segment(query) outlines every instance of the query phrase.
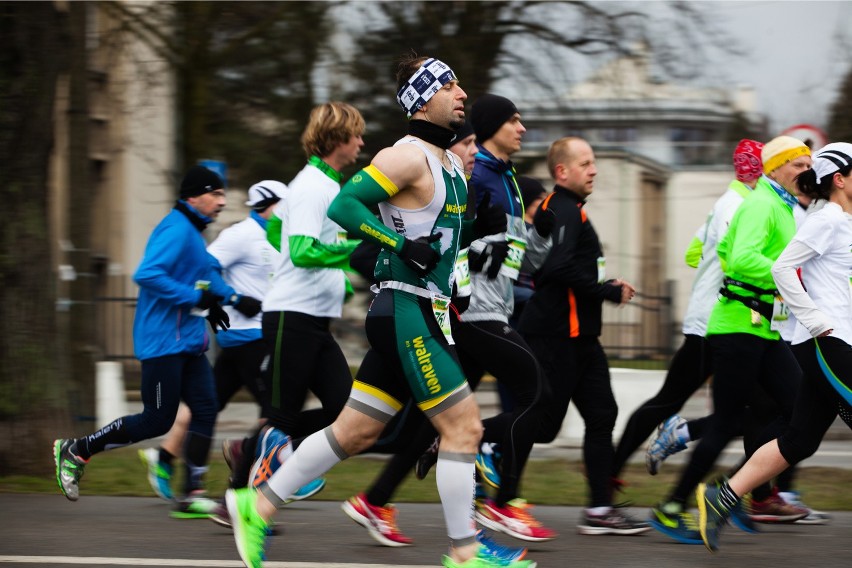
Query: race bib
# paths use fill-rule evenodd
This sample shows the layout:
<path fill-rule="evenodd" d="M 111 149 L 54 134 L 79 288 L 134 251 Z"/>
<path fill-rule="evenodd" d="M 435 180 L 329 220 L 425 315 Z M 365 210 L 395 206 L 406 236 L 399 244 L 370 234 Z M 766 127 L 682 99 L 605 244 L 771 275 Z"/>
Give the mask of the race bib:
<path fill-rule="evenodd" d="M 789 308 L 786 304 L 785 305 L 781 296 L 776 296 L 774 300 L 773 307 L 772 317 L 770 321 L 770 329 L 774 331 L 780 331 L 789 319 Z"/>
<path fill-rule="evenodd" d="M 210 286 L 210 281 L 204 280 L 197 280 L 194 286 L 194 290 L 209 290 Z M 190 311 L 190 315 L 198 317 L 205 317 L 209 314 L 209 310 L 203 310 L 194 306 Z"/>
<path fill-rule="evenodd" d="M 458 254 L 454 268 L 456 287 L 456 293 L 458 297 L 467 297 L 471 295 L 472 291 L 470 272 L 468 261 L 468 254 L 469 248 L 463 248 Z"/>
<path fill-rule="evenodd" d="M 500 268 L 499 273 L 513 280 L 517 279 L 519 275 L 526 249 L 526 240 L 512 235 L 506 235 L 508 246 L 508 253 Z"/>
<path fill-rule="evenodd" d="M 433 314 L 437 322 L 447 341 L 450 345 L 454 345 L 454 341 L 451 332 L 449 309 L 451 299 L 445 296 L 432 292 L 430 295 Z"/>

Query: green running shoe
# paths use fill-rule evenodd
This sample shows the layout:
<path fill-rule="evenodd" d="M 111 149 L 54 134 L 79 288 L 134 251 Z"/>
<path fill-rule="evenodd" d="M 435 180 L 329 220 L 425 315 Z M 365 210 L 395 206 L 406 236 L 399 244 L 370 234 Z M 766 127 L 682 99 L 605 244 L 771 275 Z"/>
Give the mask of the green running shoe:
<path fill-rule="evenodd" d="M 248 568 L 261 568 L 264 560 L 264 545 L 268 529 L 268 523 L 261 518 L 256 509 L 257 491 L 252 488 L 235 489 L 226 490 L 225 498 L 233 529 L 235 540 L 240 557 Z"/>
<path fill-rule="evenodd" d="M 159 458 L 159 450 L 155 448 L 138 449 L 138 455 L 142 463 L 146 465 L 148 472 L 148 481 L 153 491 L 162 499 L 170 502 L 174 499 L 170 484 L 172 469 L 171 465 L 161 462 Z"/>
<path fill-rule="evenodd" d="M 452 560 L 449 556 L 445 555 L 442 558 L 442 565 L 446 568 L 491 568 L 496 567 L 519 568 L 536 568 L 537 563 L 530 560 L 511 560 L 505 557 L 495 556 L 486 546 L 480 546 L 476 556 L 462 563 L 458 563 Z"/>
<path fill-rule="evenodd" d="M 56 477 L 59 487 L 68 500 L 75 501 L 79 499 L 79 481 L 83 474 L 85 466 L 87 462 L 71 453 L 70 448 L 74 443 L 75 439 L 58 439 L 54 441 L 54 457 L 56 469 Z"/>

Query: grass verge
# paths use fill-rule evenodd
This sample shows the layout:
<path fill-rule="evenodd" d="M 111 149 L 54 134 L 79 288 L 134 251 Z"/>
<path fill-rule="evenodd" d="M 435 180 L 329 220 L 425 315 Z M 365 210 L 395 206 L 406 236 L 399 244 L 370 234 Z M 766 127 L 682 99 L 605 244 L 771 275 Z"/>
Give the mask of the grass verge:
<path fill-rule="evenodd" d="M 147 481 L 146 470 L 137 455 L 137 446 L 106 452 L 93 458 L 81 481 L 81 495 L 153 496 Z M 581 463 L 563 460 L 530 460 L 525 474 L 521 494 L 532 503 L 543 505 L 582 505 L 586 498 L 586 486 Z M 852 510 L 852 493 L 846 490 L 852 483 L 852 470 L 816 467 L 801 467 L 796 478 L 797 487 L 808 506 L 823 510 Z M 324 500 L 342 501 L 359 492 L 366 490 L 385 463 L 384 458 L 363 456 L 350 459 L 333 468 L 327 475 L 328 485 L 316 498 Z M 628 484 L 623 494 L 616 497 L 616 501 L 627 500 L 640 507 L 652 506 L 662 500 L 676 481 L 680 466 L 663 467 L 657 476 L 649 476 L 642 465 L 631 465 L 622 476 Z M 31 493 L 59 493 L 53 470 L 40 477 L 16 476 L 0 477 L 0 492 Z M 411 474 L 402 485 L 393 499 L 397 502 L 438 502 L 433 470 L 425 480 L 419 481 Z M 228 469 L 221 456 L 214 452 L 207 477 L 208 488 L 212 497 L 222 496 L 227 485 Z M 177 490 L 180 486 L 179 478 L 172 485 Z"/>

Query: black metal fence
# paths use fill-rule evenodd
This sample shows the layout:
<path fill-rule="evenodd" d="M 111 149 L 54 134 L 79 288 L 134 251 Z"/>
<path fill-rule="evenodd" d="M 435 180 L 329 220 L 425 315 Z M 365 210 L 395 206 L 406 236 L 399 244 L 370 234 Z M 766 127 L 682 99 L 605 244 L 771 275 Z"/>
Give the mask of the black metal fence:
<path fill-rule="evenodd" d="M 664 285 L 656 294 L 638 293 L 632 302 L 624 306 L 605 305 L 602 341 L 612 366 L 628 366 L 633 368 L 650 369 L 666 368 L 672 355 L 675 336 L 671 290 L 670 285 Z M 138 370 L 138 364 L 133 353 L 132 327 L 137 297 L 128 295 L 96 297 L 98 340 L 103 359 L 124 362 L 126 375 L 135 375 Z M 342 335 L 340 342 L 345 352 L 350 345 L 352 353 L 347 353 L 349 360 L 360 360 L 359 345 L 366 345 L 366 337 L 360 342 L 354 334 L 363 333 L 363 321 L 349 321 L 344 319 L 333 328 Z"/>

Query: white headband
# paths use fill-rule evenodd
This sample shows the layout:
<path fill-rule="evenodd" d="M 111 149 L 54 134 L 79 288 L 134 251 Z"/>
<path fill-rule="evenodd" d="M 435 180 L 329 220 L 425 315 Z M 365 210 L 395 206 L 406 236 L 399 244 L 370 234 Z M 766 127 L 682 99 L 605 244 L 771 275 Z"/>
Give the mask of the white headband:
<path fill-rule="evenodd" d="M 457 79 L 451 68 L 446 64 L 434 58 L 430 58 L 424 62 L 414 75 L 402 86 L 397 95 L 398 102 L 409 118 L 431 99 L 434 94 L 444 85 L 449 82 Z"/>
<path fill-rule="evenodd" d="M 818 181 L 838 171 L 843 167 L 852 163 L 852 144 L 843 142 L 828 144 L 817 152 L 813 157 L 813 167 Z"/>

